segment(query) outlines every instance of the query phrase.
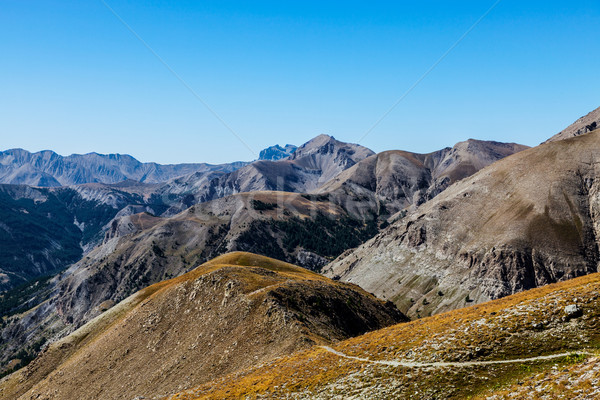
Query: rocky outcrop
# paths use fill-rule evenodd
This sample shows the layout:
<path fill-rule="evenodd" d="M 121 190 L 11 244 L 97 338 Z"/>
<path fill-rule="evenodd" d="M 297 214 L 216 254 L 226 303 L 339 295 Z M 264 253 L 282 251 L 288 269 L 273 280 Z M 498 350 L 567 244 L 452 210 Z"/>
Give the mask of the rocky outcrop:
<path fill-rule="evenodd" d="M 597 130 L 600 126 L 600 108 L 598 108 L 593 111 L 582 117 L 568 127 L 551 138 L 547 142 L 562 140 L 578 136 Z"/>

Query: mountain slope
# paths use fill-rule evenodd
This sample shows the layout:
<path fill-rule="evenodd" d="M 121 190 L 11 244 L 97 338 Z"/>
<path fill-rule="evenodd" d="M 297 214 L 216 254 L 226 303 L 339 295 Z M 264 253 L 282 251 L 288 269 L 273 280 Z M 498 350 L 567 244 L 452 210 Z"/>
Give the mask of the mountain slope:
<path fill-rule="evenodd" d="M 88 245 L 96 245 L 99 239 L 96 235 L 101 231 L 102 226 L 110 221 L 117 214 L 118 210 L 95 199 L 85 199 L 74 190 L 66 188 L 56 190 L 13 185 L 0 185 L 0 291 L 8 289 L 48 274 L 54 273 L 79 259 Z M 132 196 L 118 196 L 114 194 L 116 203 L 124 201 L 125 197 L 132 201 Z"/>
<path fill-rule="evenodd" d="M 113 154 L 106 155 L 91 153 L 82 155 L 76 154 L 64 157 L 50 151 L 44 151 L 32 153 L 22 149 L 12 149 L 0 152 L 0 182 L 10 184 L 24 184 L 36 186 L 55 186 L 74 185 L 86 183 L 115 183 L 129 179 L 141 182 L 153 183 L 164 182 L 176 177 L 196 172 L 206 173 L 217 170 L 224 172 L 230 172 L 246 164 L 242 162 L 218 165 L 202 164 L 187 164 L 165 165 L 154 163 L 142 163 L 129 155 Z"/>
<path fill-rule="evenodd" d="M 168 398 L 180 400 L 245 398 L 276 399 L 284 398 L 337 399 L 512 399 L 593 399 L 598 397 L 598 367 L 600 363 L 600 274 L 587 276 L 521 293 L 487 303 L 385 328 L 326 347 L 318 346 L 231 375 L 220 377 L 197 388 Z M 547 377 L 566 377 L 577 371 L 588 372 L 569 381 L 549 381 Z"/>
<path fill-rule="evenodd" d="M 342 208 L 325 201 L 310 200 L 306 195 L 281 192 L 257 192 L 240 194 L 197 205 L 173 217 L 163 218 L 146 213 L 128 215 L 121 210 L 116 218 L 108 225 L 103 243 L 55 277 L 44 282 L 43 286 L 33 283 L 28 287 L 7 296 L 22 303 L 19 314 L 10 317 L 0 329 L 0 366 L 2 370 L 21 350 L 26 349 L 29 355 L 35 355 L 36 343 L 50 337 L 62 337 L 136 291 L 156 282 L 185 273 L 194 267 L 220 254 L 237 250 L 248 251 L 300 263 L 304 266 L 317 270 L 346 249 L 360 244 L 376 233 L 376 226 L 371 222 L 358 221 L 347 216 Z M 11 315 L 16 311 L 9 308 L 6 314 Z"/>
<path fill-rule="evenodd" d="M 597 166 L 600 155 L 600 132 L 593 132 L 576 138 L 544 144 L 503 159 L 452 186 L 405 217 L 399 215 L 397 221 L 357 249 L 343 255 L 328 267 L 327 276 L 357 284 L 381 297 L 394 301 L 400 309 L 414 315 L 425 315 L 463 306 L 472 301 L 479 302 L 508 295 L 519 291 L 598 271 L 598 243 L 600 223 L 600 171 Z"/>
<path fill-rule="evenodd" d="M 31 365 L 0 381 L 0 398 L 105 399 L 130 399 L 134 397 L 164 395 L 205 382 L 216 376 L 236 371 L 309 346 L 314 343 L 325 344 L 405 320 L 404 316 L 389 304 L 385 304 L 355 286 L 337 283 L 298 267 L 271 259 L 246 253 L 233 253 L 215 259 L 180 277 L 154 285 L 137 293 L 62 340 L 51 345 Z"/>
<path fill-rule="evenodd" d="M 547 142 L 562 140 L 582 135 L 600 128 L 600 107 L 582 117 L 568 127 L 551 138 Z"/>

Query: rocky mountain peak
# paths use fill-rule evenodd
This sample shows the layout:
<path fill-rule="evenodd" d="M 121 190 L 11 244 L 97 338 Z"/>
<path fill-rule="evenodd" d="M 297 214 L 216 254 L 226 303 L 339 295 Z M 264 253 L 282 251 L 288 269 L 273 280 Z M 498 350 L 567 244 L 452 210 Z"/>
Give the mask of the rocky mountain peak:
<path fill-rule="evenodd" d="M 277 144 L 278 145 L 271 146 L 267 148 L 262 150 L 259 155 L 259 160 L 275 161 L 287 158 L 293 154 L 296 150 L 297 146 L 291 144 L 287 144 L 283 147 Z"/>
<path fill-rule="evenodd" d="M 292 156 L 291 160 L 299 160 L 310 157 L 322 157 L 327 155 L 331 155 L 338 160 L 344 158 L 346 158 L 352 161 L 351 165 L 376 153 L 371 150 L 358 144 L 347 143 L 336 140 L 333 136 L 322 134 L 307 142 L 298 148 Z"/>
<path fill-rule="evenodd" d="M 298 148 L 292 158 L 297 159 L 316 153 L 330 152 L 336 147 L 343 147 L 346 143 L 339 142 L 332 136 L 321 134 L 310 140 Z"/>

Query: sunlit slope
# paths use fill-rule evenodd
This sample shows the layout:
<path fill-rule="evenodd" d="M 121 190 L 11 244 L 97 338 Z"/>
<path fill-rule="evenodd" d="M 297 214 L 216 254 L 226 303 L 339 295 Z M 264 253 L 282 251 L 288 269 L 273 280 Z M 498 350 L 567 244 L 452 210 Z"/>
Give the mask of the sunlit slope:
<path fill-rule="evenodd" d="M 598 271 L 600 231 L 600 130 L 577 137 L 545 144 L 509 156 L 456 183 L 434 198 L 408 214 L 399 213 L 393 223 L 379 234 L 353 251 L 345 253 L 326 268 L 328 276 L 355 283 L 378 296 L 395 302 L 401 310 L 416 316 L 425 316 L 468 305 L 470 300 L 482 302 L 532 288 Z"/>
<path fill-rule="evenodd" d="M 44 351 L 32 364 L 8 377 L 0 383 L 0 399 L 32 399 L 131 399 L 137 396 L 154 396 L 172 393 L 195 386 L 214 378 L 318 344 L 330 343 L 406 320 L 390 303 L 385 303 L 353 285 L 339 283 L 299 267 L 269 258 L 241 252 L 221 256 L 180 277 L 156 284 L 135 294 Z"/>
<path fill-rule="evenodd" d="M 338 399 L 354 398 L 369 399 L 461 399 L 477 396 L 487 397 L 496 392 L 501 393 L 523 381 L 535 384 L 536 379 L 556 371 L 553 367 L 588 370 L 598 363 L 595 355 L 600 347 L 600 274 L 587 276 L 524 292 L 487 303 L 389 327 L 338 343 L 329 349 L 318 346 L 206 384 L 194 390 L 178 394 L 171 399 L 284 398 Z M 573 389 L 561 388 L 568 397 L 569 390 L 578 390 L 587 386 L 580 381 Z M 580 310 L 568 314 L 572 309 L 575 304 Z M 592 385 L 588 383 L 588 393 L 593 393 Z"/>

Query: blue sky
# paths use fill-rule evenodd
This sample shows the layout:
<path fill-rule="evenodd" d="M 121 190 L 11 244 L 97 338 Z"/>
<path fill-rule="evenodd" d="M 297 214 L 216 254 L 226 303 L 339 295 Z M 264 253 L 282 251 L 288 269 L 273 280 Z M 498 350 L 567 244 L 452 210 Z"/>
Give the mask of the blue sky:
<path fill-rule="evenodd" d="M 92 152 L 127 153 L 143 161 L 176 162 L 222 162 L 253 159 L 260 149 L 276 143 L 300 144 L 323 132 L 344 141 L 357 142 L 373 125 L 496 1 L 480 1 L 313 2 L 259 1 L 106 1 L 115 11 L 253 151 L 248 150 L 100 1 L 4 0 L 0 3 L 0 148 L 51 149 L 63 154 Z M 600 17 L 599 1 L 530 1 L 502 0 L 453 51 L 360 142 L 376 151 L 398 149 L 427 153 L 471 137 L 536 145 L 600 104 L 600 36 L 596 25 Z"/>

